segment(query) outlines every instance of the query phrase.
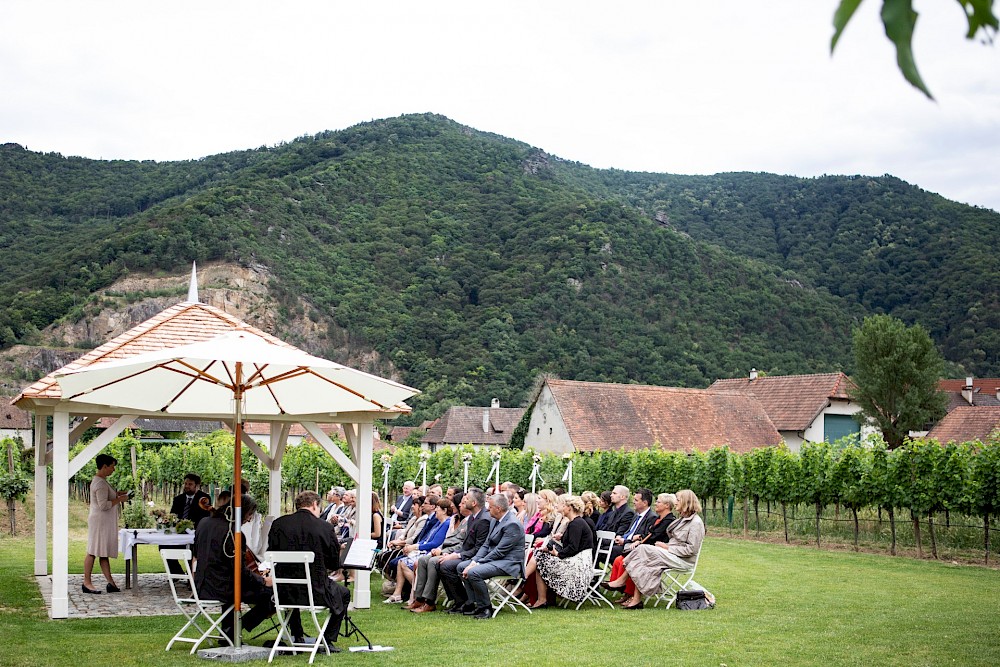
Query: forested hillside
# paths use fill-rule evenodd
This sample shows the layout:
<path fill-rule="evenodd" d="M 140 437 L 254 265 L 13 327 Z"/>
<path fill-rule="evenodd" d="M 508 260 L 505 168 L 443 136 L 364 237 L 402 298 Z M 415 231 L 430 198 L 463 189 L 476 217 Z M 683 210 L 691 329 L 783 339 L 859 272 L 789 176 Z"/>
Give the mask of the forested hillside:
<path fill-rule="evenodd" d="M 909 323 L 919 322 L 929 330 L 948 359 L 983 377 L 1000 370 L 1000 213 L 955 203 L 891 177 L 836 176 L 808 179 L 753 173 L 733 173 L 710 176 L 683 176 L 600 170 L 562 163 L 558 168 L 569 180 L 607 196 L 618 196 L 665 224 L 699 239 L 795 272 L 803 281 L 863 306 L 867 311 L 889 313 Z"/>
<path fill-rule="evenodd" d="M 189 271 L 190 262 L 223 259 L 268 266 L 274 278 L 270 287 L 286 315 L 306 302 L 333 325 L 326 349 L 310 350 L 336 358 L 344 337 L 378 352 L 401 378 L 425 392 L 417 400 L 418 418 L 452 403 L 485 404 L 496 396 L 506 405 L 519 404 L 538 373 L 551 372 L 565 378 L 693 386 L 744 373 L 752 366 L 778 374 L 850 369 L 850 329 L 867 311 L 887 307 L 864 294 L 897 291 L 891 269 L 878 280 L 853 255 L 866 227 L 888 245 L 927 255 L 917 240 L 940 244 L 940 269 L 950 266 L 966 282 L 996 271 L 996 259 L 965 241 L 996 225 L 996 215 L 936 199 L 941 226 L 953 226 L 945 242 L 923 228 L 921 202 L 931 196 L 890 179 L 855 179 L 891 189 L 912 230 L 905 240 L 885 201 L 843 178 L 808 180 L 752 175 L 681 177 L 602 172 L 558 160 L 519 142 L 469 129 L 439 116 L 421 115 L 372 122 L 275 147 L 179 163 L 104 162 L 32 153 L 11 145 L 0 148 L 0 269 L 5 289 L 0 297 L 0 343 L 29 342 L 57 318 L 81 318 L 91 292 L 132 271 Z M 960 311 L 961 297 L 918 288 L 918 296 L 894 306 L 939 331 L 932 314 L 951 323 L 938 339 L 948 358 L 984 373 L 996 362 L 996 347 L 966 349 L 957 343 L 998 334 L 987 311 L 971 337 L 958 335 L 962 325 L 944 315 Z M 782 243 L 760 238 L 769 190 L 788 238 Z M 844 261 L 818 261 L 809 239 Z M 974 296 L 996 301 L 996 280 Z M 834 229 L 856 230 L 842 248 Z"/>

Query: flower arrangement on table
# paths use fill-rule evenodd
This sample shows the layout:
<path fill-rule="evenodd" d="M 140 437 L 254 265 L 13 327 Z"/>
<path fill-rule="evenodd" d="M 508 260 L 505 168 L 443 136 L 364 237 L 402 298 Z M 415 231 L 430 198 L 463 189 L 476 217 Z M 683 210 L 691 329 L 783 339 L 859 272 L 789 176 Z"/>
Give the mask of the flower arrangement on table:
<path fill-rule="evenodd" d="M 176 514 L 171 513 L 164 509 L 160 508 L 155 508 L 151 513 L 155 523 L 156 528 L 165 532 L 173 532 L 178 522 L 178 518 Z"/>

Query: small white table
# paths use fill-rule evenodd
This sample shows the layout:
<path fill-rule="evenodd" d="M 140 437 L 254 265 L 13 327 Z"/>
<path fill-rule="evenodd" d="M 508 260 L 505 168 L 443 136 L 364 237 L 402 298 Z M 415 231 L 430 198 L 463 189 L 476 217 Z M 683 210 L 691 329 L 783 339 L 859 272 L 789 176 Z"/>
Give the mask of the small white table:
<path fill-rule="evenodd" d="M 154 529 L 120 529 L 119 534 L 119 549 L 125 560 L 125 581 L 126 589 L 137 589 L 138 583 L 138 553 L 137 548 L 139 544 L 152 544 L 160 546 L 184 546 L 194 544 L 194 531 L 190 530 L 185 533 L 167 533 Z"/>

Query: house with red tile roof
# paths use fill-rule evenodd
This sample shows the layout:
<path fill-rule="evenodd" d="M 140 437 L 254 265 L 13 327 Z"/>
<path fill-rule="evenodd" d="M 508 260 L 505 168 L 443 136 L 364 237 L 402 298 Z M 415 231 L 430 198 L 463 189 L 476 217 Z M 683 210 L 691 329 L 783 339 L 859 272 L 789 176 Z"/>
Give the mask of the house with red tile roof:
<path fill-rule="evenodd" d="M 681 451 L 705 451 L 719 445 L 728 445 L 734 452 L 745 452 L 758 447 L 780 445 L 781 436 L 759 401 L 752 395 L 737 391 L 690 389 L 641 385 L 586 382 L 549 379 L 542 386 L 532 409 L 524 446 L 540 452 L 564 453 L 622 449 L 637 450 L 658 446 L 666 450 Z"/>
<path fill-rule="evenodd" d="M 725 379 L 718 380 L 709 387 L 709 391 L 738 391 L 757 398 L 790 449 L 796 452 L 804 441 L 818 442 L 827 441 L 832 442 L 849 435 L 862 433 L 862 429 L 853 416 L 861 410 L 860 405 L 850 399 L 848 389 L 851 385 L 850 379 L 842 372 L 820 374 L 785 376 L 761 376 L 753 369 L 747 378 Z"/>
<path fill-rule="evenodd" d="M 525 412 L 525 408 L 501 408 L 497 399 L 493 399 L 491 407 L 453 406 L 431 425 L 421 439 L 421 446 L 435 452 L 441 446 L 458 446 L 469 444 L 479 447 L 492 447 L 508 445 L 514 430 Z"/>
<path fill-rule="evenodd" d="M 994 434 L 1000 435 L 1000 405 L 982 406 L 973 406 L 968 405 L 957 407 L 952 410 L 926 434 L 928 439 L 933 439 L 943 444 L 950 442 L 967 442 L 975 440 L 984 441 Z"/>
<path fill-rule="evenodd" d="M 948 405 L 946 409 L 950 412 L 959 406 L 1000 406 L 1000 378 L 975 378 L 970 376 L 964 379 L 943 379 L 939 381 L 938 388 L 948 396 Z"/>
<path fill-rule="evenodd" d="M 33 445 L 33 423 L 30 413 L 10 405 L 6 405 L 0 411 L 0 439 L 5 438 L 15 438 L 20 437 L 24 444 L 25 448 L 31 448 Z"/>

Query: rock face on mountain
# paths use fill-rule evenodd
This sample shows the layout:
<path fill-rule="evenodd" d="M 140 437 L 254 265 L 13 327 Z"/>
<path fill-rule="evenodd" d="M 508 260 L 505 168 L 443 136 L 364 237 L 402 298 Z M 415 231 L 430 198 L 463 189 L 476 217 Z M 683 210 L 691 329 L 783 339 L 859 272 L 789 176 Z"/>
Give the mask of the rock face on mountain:
<path fill-rule="evenodd" d="M 41 332 L 41 346 L 20 345 L 0 353 L 0 394 L 15 394 L 26 385 L 80 357 L 88 351 L 114 338 L 187 297 L 190 277 L 188 273 L 183 275 L 131 275 L 100 291 L 79 320 L 58 322 Z M 199 300 L 220 309 L 309 352 L 352 366 L 394 377 L 398 375 L 376 352 L 347 344 L 348 337 L 341 332 L 328 330 L 325 318 L 316 317 L 312 307 L 301 298 L 293 307 L 282 307 L 267 288 L 272 278 L 267 268 L 260 265 L 245 267 L 230 263 L 214 263 L 198 268 Z"/>

